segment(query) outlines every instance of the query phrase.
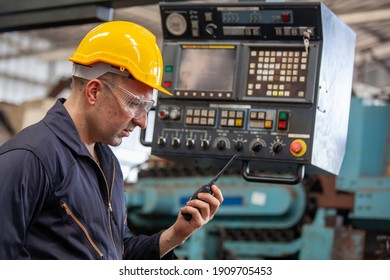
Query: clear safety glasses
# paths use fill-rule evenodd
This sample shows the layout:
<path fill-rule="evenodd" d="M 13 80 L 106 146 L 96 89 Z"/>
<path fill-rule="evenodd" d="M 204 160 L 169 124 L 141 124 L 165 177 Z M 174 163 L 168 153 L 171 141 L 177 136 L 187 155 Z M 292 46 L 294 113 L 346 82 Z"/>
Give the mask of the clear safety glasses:
<path fill-rule="evenodd" d="M 121 90 L 114 92 L 113 88 L 110 84 L 103 80 L 101 80 L 110 90 L 113 94 L 120 102 L 124 107 L 127 112 L 135 119 L 139 119 L 146 115 L 152 108 L 154 104 L 154 100 L 145 100 L 126 89 L 121 86 L 116 87 Z"/>

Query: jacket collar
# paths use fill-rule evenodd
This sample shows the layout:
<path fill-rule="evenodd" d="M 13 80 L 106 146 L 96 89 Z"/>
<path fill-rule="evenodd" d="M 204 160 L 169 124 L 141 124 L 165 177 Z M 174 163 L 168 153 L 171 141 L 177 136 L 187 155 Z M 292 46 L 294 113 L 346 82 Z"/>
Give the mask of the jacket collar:
<path fill-rule="evenodd" d="M 85 145 L 82 141 L 74 123 L 68 112 L 63 104 L 67 99 L 61 98 L 56 101 L 54 105 L 47 113 L 43 121 L 54 134 L 66 145 L 80 155 L 91 157 L 89 152 Z"/>

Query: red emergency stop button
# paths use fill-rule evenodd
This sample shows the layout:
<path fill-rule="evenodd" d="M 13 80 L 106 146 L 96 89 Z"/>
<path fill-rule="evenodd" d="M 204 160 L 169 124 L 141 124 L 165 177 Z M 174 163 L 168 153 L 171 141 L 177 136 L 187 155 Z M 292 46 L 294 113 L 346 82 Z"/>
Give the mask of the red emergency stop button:
<path fill-rule="evenodd" d="M 281 16 L 282 21 L 285 22 L 289 22 L 290 20 L 290 13 L 282 13 Z"/>
<path fill-rule="evenodd" d="M 302 150 L 302 144 L 300 143 L 301 142 L 295 141 L 291 143 L 290 148 L 293 153 L 300 153 Z"/>
<path fill-rule="evenodd" d="M 290 151 L 294 156 L 299 157 L 303 156 L 306 152 L 307 150 L 307 146 L 304 140 L 299 139 L 295 139 L 290 145 Z"/>

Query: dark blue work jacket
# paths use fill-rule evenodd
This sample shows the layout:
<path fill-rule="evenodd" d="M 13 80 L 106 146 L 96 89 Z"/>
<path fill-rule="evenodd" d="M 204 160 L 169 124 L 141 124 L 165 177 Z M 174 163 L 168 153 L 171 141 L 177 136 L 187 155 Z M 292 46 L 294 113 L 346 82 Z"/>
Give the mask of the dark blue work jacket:
<path fill-rule="evenodd" d="M 49 111 L 43 120 L 23 130 L 9 141 L 0 147 L 0 259 L 159 259 L 159 240 L 161 232 L 151 236 L 131 236 L 126 221 L 127 213 L 124 197 L 123 178 L 119 163 L 109 147 L 102 144 L 96 144 L 100 165 L 96 163 L 81 140 L 74 124 L 63 104 L 64 99 L 60 99 Z M 173 258 L 172 252 L 165 258 Z"/>

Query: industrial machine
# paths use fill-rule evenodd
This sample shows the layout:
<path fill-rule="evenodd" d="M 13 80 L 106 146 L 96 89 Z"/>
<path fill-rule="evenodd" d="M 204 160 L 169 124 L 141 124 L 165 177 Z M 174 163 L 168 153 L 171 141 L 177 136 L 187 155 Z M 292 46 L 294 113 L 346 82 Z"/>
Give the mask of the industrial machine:
<path fill-rule="evenodd" d="M 390 207 L 388 203 L 390 199 L 390 184 L 388 168 L 389 164 L 390 110 L 389 103 L 374 99 L 352 97 L 346 154 L 340 173 L 337 177 L 333 176 L 318 176 L 317 180 L 321 190 L 312 190 L 308 193 L 311 198 L 316 201 L 317 213 L 312 224 L 304 226 L 302 237 L 302 249 L 300 253 L 300 258 L 305 259 L 390 259 Z"/>
<path fill-rule="evenodd" d="M 156 111 L 156 118 L 151 146 L 153 155 L 174 160 L 192 158 L 195 165 L 223 165 L 233 154 L 238 154 L 238 163 L 242 165 L 242 174 L 248 181 L 296 184 L 303 178 L 306 167 L 316 172 L 338 174 L 345 151 L 354 57 L 355 33 L 325 6 L 321 3 L 306 3 L 294 4 L 253 2 L 239 3 L 210 4 L 166 3 L 160 4 L 164 38 L 163 51 L 165 70 L 163 84 L 175 97 L 159 95 Z M 290 173 L 290 177 L 260 175 L 263 170 Z"/>
<path fill-rule="evenodd" d="M 208 182 L 233 155 L 238 154 L 236 164 L 219 179 L 218 184 L 223 190 L 225 200 L 213 221 L 200 230 L 176 251 L 179 257 L 190 259 L 341 259 L 388 258 L 389 234 L 389 183 L 384 166 L 388 164 L 387 144 L 389 104 L 376 105 L 354 97 L 350 108 L 355 34 L 322 3 L 274 3 L 240 2 L 220 4 L 160 3 L 164 37 L 163 52 L 165 65 L 164 86 L 173 93 L 174 97 L 158 96 L 152 142 L 141 141 L 152 148 L 152 154 L 162 159 L 162 167 L 156 165 L 140 172 L 138 182 L 128 188 L 127 203 L 129 210 L 129 224 L 134 232 L 155 232 L 173 223 L 180 208 L 200 186 Z"/>
<path fill-rule="evenodd" d="M 180 248 L 176 250 L 178 257 L 192 259 L 390 259 L 390 180 L 388 168 L 390 161 L 389 147 L 390 129 L 390 105 L 382 101 L 352 97 L 346 153 L 339 175 L 308 175 L 297 185 L 246 182 L 238 172 L 232 170 L 218 180 L 218 184 L 224 192 L 225 200 L 213 221 L 194 235 Z M 140 172 L 139 182 L 129 188 L 127 193 L 130 225 L 135 232 L 153 232 L 165 228 L 174 222 L 179 209 L 187 200 L 194 190 L 212 178 L 218 171 L 214 169 L 189 168 L 184 164 L 180 165 L 171 163 L 160 166 L 152 166 Z"/>

